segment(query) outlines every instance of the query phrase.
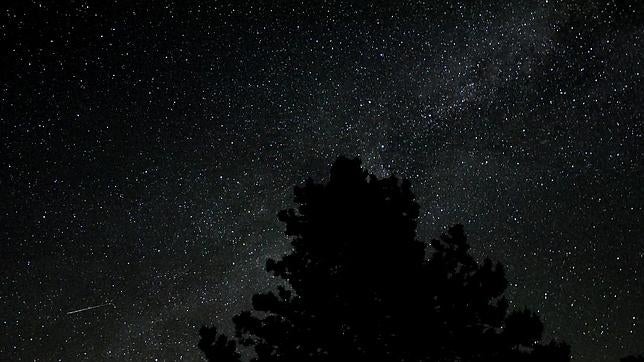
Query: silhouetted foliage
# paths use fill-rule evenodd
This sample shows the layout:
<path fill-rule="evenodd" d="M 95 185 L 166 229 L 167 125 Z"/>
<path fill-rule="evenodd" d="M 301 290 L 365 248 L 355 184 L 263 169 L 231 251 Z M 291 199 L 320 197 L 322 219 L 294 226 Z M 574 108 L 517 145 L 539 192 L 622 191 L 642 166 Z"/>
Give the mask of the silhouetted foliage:
<path fill-rule="evenodd" d="M 628 356 L 620 359 L 620 362 L 644 362 L 644 355 L 636 355 L 638 356 L 633 355 L 632 356 Z"/>
<path fill-rule="evenodd" d="M 424 243 L 416 239 L 416 220 L 419 215 L 419 206 L 415 201 L 408 182 L 394 177 L 379 179 L 360 168 L 360 160 L 339 158 L 332 167 L 329 182 L 322 184 L 308 180 L 304 186 L 294 188 L 297 209 L 282 210 L 278 219 L 286 224 L 286 234 L 292 237 L 293 251 L 279 260 L 267 260 L 267 270 L 288 283 L 275 291 L 256 295 L 252 299 L 254 311 L 245 311 L 233 319 L 236 327 L 235 339 L 243 346 L 254 347 L 257 361 L 569 361 L 569 347 L 563 343 L 540 344 L 543 326 L 538 316 L 527 310 L 508 313 L 508 304 L 503 294 L 507 284 L 502 265 L 487 259 L 479 265 L 470 254 L 463 226 L 453 226 L 437 240 L 432 240 L 433 253 L 426 257 Z M 203 328 L 200 346 L 207 358 L 214 361 L 239 361 L 234 345 L 223 336 L 217 338 L 215 329 Z"/>
<path fill-rule="evenodd" d="M 240 356 L 236 349 L 236 342 L 229 340 L 226 336 L 222 335 L 217 336 L 217 332 L 216 328 L 212 328 L 202 327 L 199 333 L 201 337 L 198 346 L 205 354 L 207 359 L 211 361 L 229 362 L 240 361 Z"/>

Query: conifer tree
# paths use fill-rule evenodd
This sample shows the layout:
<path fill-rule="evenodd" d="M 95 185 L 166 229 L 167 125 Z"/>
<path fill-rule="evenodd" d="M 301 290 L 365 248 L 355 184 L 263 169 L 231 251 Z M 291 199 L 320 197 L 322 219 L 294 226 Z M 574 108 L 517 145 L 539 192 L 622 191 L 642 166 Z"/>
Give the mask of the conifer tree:
<path fill-rule="evenodd" d="M 256 294 L 252 300 L 253 310 L 243 312 L 234 318 L 235 330 L 234 341 L 218 334 L 214 328 L 202 328 L 200 347 L 210 361 L 240 361 L 235 342 L 253 348 L 258 362 L 281 361 L 544 361 L 552 362 L 569 361 L 569 347 L 564 343 L 541 344 L 543 325 L 538 316 L 527 309 L 508 313 L 508 301 L 502 296 L 507 284 L 502 265 L 486 259 L 480 264 L 471 256 L 463 226 L 455 225 L 438 239 L 431 241 L 431 252 L 426 253 L 426 244 L 416 239 L 416 225 L 419 209 L 407 181 L 392 177 L 380 179 L 362 169 L 358 159 L 339 158 L 332 167 L 329 182 L 317 183 L 310 180 L 295 189 L 296 208 L 280 211 L 279 218 L 286 226 L 286 234 L 292 237 L 292 252 L 277 260 L 267 260 L 267 270 L 286 282 L 272 292 Z"/>

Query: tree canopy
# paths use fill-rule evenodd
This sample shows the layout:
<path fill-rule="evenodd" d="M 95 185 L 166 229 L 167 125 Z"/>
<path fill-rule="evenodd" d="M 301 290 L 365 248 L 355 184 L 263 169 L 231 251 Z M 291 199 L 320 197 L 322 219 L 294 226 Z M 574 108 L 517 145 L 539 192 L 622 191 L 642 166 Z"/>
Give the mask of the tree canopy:
<path fill-rule="evenodd" d="M 633 355 L 625 357 L 624 357 L 620 359 L 620 362 L 644 362 L 644 355 Z"/>
<path fill-rule="evenodd" d="M 570 360 L 570 350 L 567 344 L 554 341 L 547 344 L 541 342 L 544 327 L 538 316 L 527 309 L 510 312 L 504 294 L 507 284 L 502 265 L 486 259 L 480 264 L 470 254 L 464 227 L 456 224 L 439 238 L 431 241 L 431 252 L 426 252 L 427 244 L 417 239 L 416 230 L 419 207 L 407 181 L 393 176 L 380 179 L 361 168 L 361 160 L 340 158 L 333 164 L 328 182 L 320 183 L 309 180 L 294 189 L 296 208 L 281 211 L 277 217 L 286 225 L 286 234 L 292 238 L 292 251 L 278 260 L 268 259 L 267 270 L 286 282 L 271 292 L 255 294 L 252 299 L 253 311 L 245 311 L 233 318 L 236 334 L 232 337 L 218 334 L 216 328 L 202 327 L 199 347 L 210 361 L 241 361 L 238 345 L 254 349 L 253 361 L 540 361 L 557 362 Z"/>

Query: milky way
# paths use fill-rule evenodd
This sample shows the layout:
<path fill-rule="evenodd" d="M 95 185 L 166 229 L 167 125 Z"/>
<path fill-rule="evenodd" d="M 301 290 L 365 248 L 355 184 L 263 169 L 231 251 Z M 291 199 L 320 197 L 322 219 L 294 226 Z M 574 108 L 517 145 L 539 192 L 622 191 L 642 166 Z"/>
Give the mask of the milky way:
<path fill-rule="evenodd" d="M 288 241 L 275 214 L 291 204 L 292 186 L 310 177 L 323 180 L 337 155 L 359 156 L 368 170 L 379 176 L 395 174 L 409 179 L 421 208 L 419 239 L 430 240 L 455 223 L 464 223 L 477 258 L 488 255 L 506 264 L 512 307 L 538 310 L 546 326 L 545 336 L 564 339 L 572 345 L 574 361 L 615 361 L 623 355 L 644 352 L 643 108 L 644 4 L 618 5 L 612 1 L 538 1 L 422 1 L 391 5 L 330 1 L 320 5 L 264 1 L 200 2 L 109 2 L 77 1 L 67 5 L 30 1 L 3 9 L 0 31 L 4 51 L 1 55 L 1 227 L 0 360 L 198 360 L 197 330 L 202 324 L 230 326 L 229 318 L 249 305 L 251 293 L 273 285 L 263 268 L 266 259 L 288 251 Z M 69 315 L 68 311 L 112 302 L 115 308 L 97 308 Z"/>

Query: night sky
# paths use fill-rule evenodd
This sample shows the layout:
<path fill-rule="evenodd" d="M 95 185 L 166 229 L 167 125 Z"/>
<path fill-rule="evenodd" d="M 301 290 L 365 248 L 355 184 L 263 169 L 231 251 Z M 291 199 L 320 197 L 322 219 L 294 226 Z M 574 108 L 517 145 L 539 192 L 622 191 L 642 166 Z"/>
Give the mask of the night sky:
<path fill-rule="evenodd" d="M 3 4 L 0 19 L 0 264 L 0 360 L 199 360 L 198 329 L 202 324 L 230 327 L 229 318 L 250 304 L 250 295 L 273 284 L 264 268 L 265 260 L 290 250 L 276 212 L 292 205 L 292 187 L 309 177 L 324 179 L 337 155 L 360 156 L 364 166 L 379 177 L 393 173 L 410 180 L 420 206 L 419 239 L 431 240 L 453 223 L 464 223 L 476 258 L 488 255 L 506 265 L 512 307 L 537 310 L 546 325 L 546 338 L 562 338 L 572 345 L 573 361 L 617 361 L 619 357 L 644 351 L 644 2 L 590 1 L 407 1 L 403 2 L 275 1 L 230 2 L 62 1 L 23 1 L 16 5 Z M 108 304 L 73 314 L 67 312 Z"/>

